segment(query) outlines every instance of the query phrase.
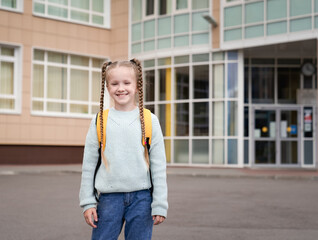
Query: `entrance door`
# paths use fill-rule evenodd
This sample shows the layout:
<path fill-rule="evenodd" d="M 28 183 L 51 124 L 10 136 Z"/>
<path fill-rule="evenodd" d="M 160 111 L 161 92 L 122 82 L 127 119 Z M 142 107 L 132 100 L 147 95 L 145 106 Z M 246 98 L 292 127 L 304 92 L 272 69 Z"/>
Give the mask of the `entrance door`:
<path fill-rule="evenodd" d="M 300 127 L 300 112 L 299 108 L 274 108 L 254 107 L 253 111 L 252 136 L 254 145 L 252 149 L 254 149 L 254 160 L 252 161 L 254 165 L 291 166 L 298 166 L 300 163 Z"/>

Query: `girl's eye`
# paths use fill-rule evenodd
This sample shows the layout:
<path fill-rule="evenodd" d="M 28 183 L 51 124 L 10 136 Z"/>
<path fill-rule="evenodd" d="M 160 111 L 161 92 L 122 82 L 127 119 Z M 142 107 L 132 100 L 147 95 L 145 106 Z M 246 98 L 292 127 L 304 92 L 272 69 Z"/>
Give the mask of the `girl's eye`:
<path fill-rule="evenodd" d="M 131 83 L 130 82 L 126 82 L 125 85 L 130 85 Z"/>
<path fill-rule="evenodd" d="M 117 85 L 117 83 L 111 83 L 112 87 L 113 86 Z"/>

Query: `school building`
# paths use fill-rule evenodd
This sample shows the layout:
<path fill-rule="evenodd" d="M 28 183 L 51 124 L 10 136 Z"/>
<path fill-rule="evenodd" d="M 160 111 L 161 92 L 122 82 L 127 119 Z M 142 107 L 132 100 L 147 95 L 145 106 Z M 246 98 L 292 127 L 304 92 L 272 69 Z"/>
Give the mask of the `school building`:
<path fill-rule="evenodd" d="M 94 117 L 99 105 L 100 71 L 101 63 L 107 59 L 112 60 L 138 58 L 143 62 L 144 78 L 145 105 L 157 115 L 161 124 L 166 148 L 167 164 L 181 166 L 234 167 L 317 168 L 317 86 L 318 0 L 106 0 L 0 0 L 0 164 L 61 163 L 80 163 L 89 122 Z"/>

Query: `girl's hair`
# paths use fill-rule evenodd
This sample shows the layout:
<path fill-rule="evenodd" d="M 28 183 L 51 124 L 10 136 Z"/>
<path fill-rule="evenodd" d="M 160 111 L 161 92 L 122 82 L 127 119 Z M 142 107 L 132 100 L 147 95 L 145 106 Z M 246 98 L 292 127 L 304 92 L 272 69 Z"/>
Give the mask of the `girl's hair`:
<path fill-rule="evenodd" d="M 108 167 L 107 160 L 102 150 L 105 143 L 103 143 L 103 136 L 104 132 L 103 125 L 103 118 L 104 98 L 105 84 L 108 88 L 108 79 L 111 69 L 118 67 L 125 67 L 132 68 L 134 71 L 137 83 L 139 112 L 141 125 L 142 136 L 143 146 L 144 144 L 145 160 L 148 168 L 150 167 L 148 148 L 147 149 L 145 130 L 145 124 L 143 106 L 143 86 L 142 67 L 140 61 L 134 58 L 133 60 L 127 61 L 105 62 L 102 67 L 102 81 L 101 86 L 100 109 L 100 120 L 101 142 L 101 155 L 105 165 L 107 169 Z"/>

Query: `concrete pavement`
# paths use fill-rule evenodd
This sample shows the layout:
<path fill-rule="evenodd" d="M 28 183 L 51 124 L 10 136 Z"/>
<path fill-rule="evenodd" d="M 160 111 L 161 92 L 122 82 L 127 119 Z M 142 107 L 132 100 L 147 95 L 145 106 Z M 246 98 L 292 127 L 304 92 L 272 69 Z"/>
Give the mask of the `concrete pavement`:
<path fill-rule="evenodd" d="M 279 169 L 269 168 L 265 169 L 237 168 L 228 168 L 206 167 L 191 167 L 171 166 L 167 166 L 167 175 L 192 176 L 210 177 L 219 178 L 225 177 L 230 178 L 259 178 L 282 179 L 297 179 L 314 180 L 318 180 L 318 169 L 293 169 L 289 168 L 283 169 Z M 67 164 L 65 165 L 0 165 L 0 175 L 30 174 L 45 173 L 54 173 L 58 172 L 63 173 L 81 173 L 82 164 Z"/>
<path fill-rule="evenodd" d="M 269 178 L 269 176 L 279 176 L 290 171 L 277 170 L 276 175 L 270 174 L 264 170 L 247 172 L 236 169 L 194 169 L 168 167 L 168 193 L 169 208 L 167 220 L 161 225 L 154 227 L 153 240 L 165 239 L 182 240 L 298 240 L 316 240 L 318 235 L 317 181 L 300 179 L 295 175 L 288 175 L 298 179 L 279 179 Z M 91 229 L 85 222 L 78 204 L 78 196 L 80 181 L 80 165 L 76 166 L 9 166 L 1 168 L 0 181 L 0 210 L 1 214 L 0 223 L 0 239 L 11 240 L 21 239 L 26 240 L 69 240 L 90 239 Z M 297 173 L 309 176 L 316 173 L 311 171 L 305 172 L 301 171 Z M 122 234 L 119 240 L 124 239 Z M 193 177 L 194 172 L 197 176 Z"/>

